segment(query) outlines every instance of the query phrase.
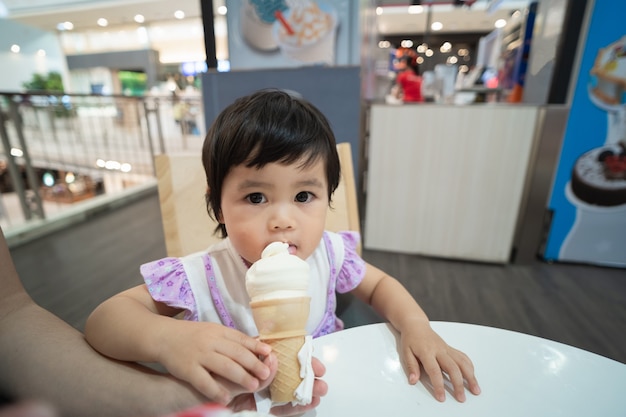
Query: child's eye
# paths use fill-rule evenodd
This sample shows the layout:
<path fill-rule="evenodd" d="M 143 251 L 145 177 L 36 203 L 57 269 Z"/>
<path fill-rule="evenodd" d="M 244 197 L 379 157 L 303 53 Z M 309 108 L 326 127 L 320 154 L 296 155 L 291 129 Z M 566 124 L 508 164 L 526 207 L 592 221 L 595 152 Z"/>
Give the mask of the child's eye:
<path fill-rule="evenodd" d="M 298 193 L 295 197 L 295 201 L 302 203 L 310 202 L 314 197 L 314 196 L 311 192 L 303 191 Z"/>
<path fill-rule="evenodd" d="M 263 194 L 261 193 L 250 193 L 246 198 L 250 203 L 255 204 L 260 204 L 266 202 L 266 200 Z"/>

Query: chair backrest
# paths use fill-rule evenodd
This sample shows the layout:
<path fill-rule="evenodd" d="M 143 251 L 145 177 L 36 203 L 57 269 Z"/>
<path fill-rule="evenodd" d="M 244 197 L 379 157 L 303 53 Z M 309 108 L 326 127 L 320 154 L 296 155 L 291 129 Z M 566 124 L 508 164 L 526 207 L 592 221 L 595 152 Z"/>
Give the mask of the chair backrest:
<path fill-rule="evenodd" d="M 167 252 L 168 256 L 181 256 L 202 250 L 220 239 L 212 233 L 217 225 L 208 215 L 205 202 L 206 180 L 199 154 L 187 155 L 170 155 L 162 154 L 155 157 L 156 170 L 161 211 Z M 360 231 L 360 225 L 350 143 L 344 142 L 337 145 L 342 175 L 339 186 L 333 196 L 332 208 L 329 208 L 326 223 L 326 229 L 332 231 Z"/>

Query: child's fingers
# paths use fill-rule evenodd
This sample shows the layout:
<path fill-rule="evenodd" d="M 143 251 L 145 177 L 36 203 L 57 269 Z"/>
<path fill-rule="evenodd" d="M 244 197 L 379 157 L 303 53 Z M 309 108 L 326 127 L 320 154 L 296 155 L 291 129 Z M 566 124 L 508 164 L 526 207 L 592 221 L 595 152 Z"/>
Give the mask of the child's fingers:
<path fill-rule="evenodd" d="M 430 379 L 434 391 L 434 395 L 437 400 L 441 402 L 445 401 L 444 379 L 441 367 L 435 358 L 432 358 L 422 362 L 422 364 L 426 373 Z"/>
<path fill-rule="evenodd" d="M 460 351 L 455 351 L 460 357 L 455 359 L 455 360 L 460 368 L 463 376 L 467 382 L 469 391 L 475 395 L 479 395 L 481 391 L 480 387 L 474 373 L 474 368 L 473 364 L 467 355 Z"/>
<path fill-rule="evenodd" d="M 452 385 L 453 390 L 455 398 L 460 402 L 464 402 L 466 398 L 465 397 L 465 390 L 463 376 L 461 370 L 457 364 L 451 356 L 447 355 L 440 359 L 441 369 L 445 371 Z"/>
<path fill-rule="evenodd" d="M 246 345 L 238 342 L 245 340 L 237 337 L 237 340 L 233 342 L 229 339 L 224 340 L 220 343 L 214 345 L 215 352 L 231 360 L 224 363 L 218 362 L 208 363 L 206 367 L 211 370 L 215 370 L 214 366 L 226 366 L 230 367 L 234 365 L 241 369 L 231 369 L 236 372 L 240 370 L 248 374 L 261 380 L 267 379 L 270 375 L 270 368 L 259 359 L 259 354 L 249 349 Z M 218 373 L 236 382 L 240 382 L 228 377 L 228 370 L 223 370 Z M 271 347 L 267 345 L 270 350 L 267 355 L 271 352 Z M 239 374 L 240 378 L 245 375 Z M 243 386 L 248 387 L 248 385 L 242 384 Z"/>
<path fill-rule="evenodd" d="M 407 368 L 409 384 L 414 385 L 419 381 L 420 377 L 420 366 L 418 361 L 410 347 L 407 347 L 405 353 L 405 364 Z"/>
<path fill-rule="evenodd" d="M 199 367 L 187 377 L 188 382 L 201 393 L 211 400 L 226 405 L 232 400 L 230 392 L 215 380 L 208 371 L 200 367 Z"/>
<path fill-rule="evenodd" d="M 263 363 L 263 367 L 267 369 L 267 374 L 265 378 L 258 378 L 253 375 L 244 367 L 238 362 L 224 355 L 215 355 L 212 359 L 202 364 L 208 372 L 221 376 L 225 379 L 244 388 L 245 391 L 252 392 L 256 391 L 261 383 L 260 379 L 264 380 L 270 374 L 269 369 Z"/>
<path fill-rule="evenodd" d="M 238 331 L 234 331 L 234 333 L 230 332 L 230 338 L 235 342 L 240 344 L 249 350 L 257 355 L 264 356 L 268 355 L 271 351 L 271 346 L 247 335 L 243 333 Z"/>

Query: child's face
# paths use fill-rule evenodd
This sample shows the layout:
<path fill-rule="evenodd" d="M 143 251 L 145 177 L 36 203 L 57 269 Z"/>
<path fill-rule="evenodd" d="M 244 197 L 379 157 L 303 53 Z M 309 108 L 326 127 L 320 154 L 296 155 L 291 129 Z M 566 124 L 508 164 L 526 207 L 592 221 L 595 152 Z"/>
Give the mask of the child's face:
<path fill-rule="evenodd" d="M 244 259 L 251 263 L 260 259 L 261 253 L 268 244 L 275 241 L 290 243 L 289 251 L 303 259 L 308 258 L 319 244 L 323 234 L 328 206 L 328 187 L 322 160 L 302 169 L 299 163 L 284 165 L 272 162 L 259 169 L 242 165 L 234 166 L 223 182 L 221 207 L 222 211 L 219 221 L 225 225 L 233 246 Z"/>

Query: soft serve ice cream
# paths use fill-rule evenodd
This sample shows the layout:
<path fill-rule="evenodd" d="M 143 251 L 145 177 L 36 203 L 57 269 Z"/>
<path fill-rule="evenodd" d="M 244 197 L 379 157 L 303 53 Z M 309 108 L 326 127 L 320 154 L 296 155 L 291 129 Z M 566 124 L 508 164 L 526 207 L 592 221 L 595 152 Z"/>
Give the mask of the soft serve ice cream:
<path fill-rule="evenodd" d="M 260 259 L 251 266 L 246 275 L 246 288 L 252 302 L 261 301 L 269 299 L 299 297 L 308 297 L 308 292 L 310 269 L 307 262 L 288 252 L 288 243 L 278 242 L 273 242 L 264 249 Z"/>
<path fill-rule="evenodd" d="M 255 322 L 257 326 L 261 340 L 271 345 L 278 358 L 278 372 L 270 387 L 271 401 L 278 403 L 309 404 L 311 400 L 314 375 L 311 366 L 312 345 L 310 336 L 306 336 L 306 328 L 310 307 L 310 298 L 308 294 L 310 270 L 307 262 L 288 252 L 288 244 L 281 242 L 273 242 L 265 248 L 260 259 L 251 266 L 246 275 L 246 288 L 251 299 L 250 304 Z"/>

